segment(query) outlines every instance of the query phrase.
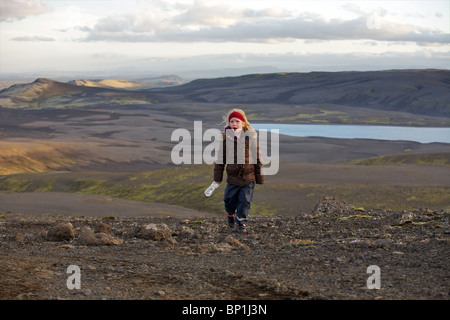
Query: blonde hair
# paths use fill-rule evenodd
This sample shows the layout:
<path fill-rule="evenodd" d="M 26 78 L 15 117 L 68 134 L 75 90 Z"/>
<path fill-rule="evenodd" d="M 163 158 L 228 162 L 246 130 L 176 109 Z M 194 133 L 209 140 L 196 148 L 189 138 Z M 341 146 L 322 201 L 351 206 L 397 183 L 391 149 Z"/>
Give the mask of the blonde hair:
<path fill-rule="evenodd" d="M 241 114 L 245 120 L 245 121 L 243 124 L 243 130 L 245 131 L 250 130 L 254 130 L 254 129 L 248 121 L 247 117 L 245 113 L 242 109 L 236 108 L 234 108 L 225 115 L 224 118 L 223 123 L 227 125 L 229 125 L 229 115 L 234 112 L 237 112 Z"/>

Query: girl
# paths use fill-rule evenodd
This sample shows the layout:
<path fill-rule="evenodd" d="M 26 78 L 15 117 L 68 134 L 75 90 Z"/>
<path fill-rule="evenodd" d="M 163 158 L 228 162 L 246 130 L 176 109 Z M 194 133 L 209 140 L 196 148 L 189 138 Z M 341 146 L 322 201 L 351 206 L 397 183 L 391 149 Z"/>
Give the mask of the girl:
<path fill-rule="evenodd" d="M 246 225 L 254 190 L 255 184 L 263 184 L 265 181 L 265 177 L 262 173 L 263 164 L 261 162 L 255 130 L 248 121 L 244 111 L 240 109 L 233 109 L 227 114 L 224 122 L 228 124 L 223 134 L 222 153 L 218 154 L 222 161 L 215 162 L 214 171 L 214 181 L 219 184 L 223 181 L 223 172 L 226 164 L 227 180 L 227 184 L 224 194 L 224 204 L 229 226 L 234 227 L 237 223 L 237 231 L 243 233 L 247 232 Z M 234 150 L 227 150 L 227 145 L 229 149 L 234 145 Z"/>

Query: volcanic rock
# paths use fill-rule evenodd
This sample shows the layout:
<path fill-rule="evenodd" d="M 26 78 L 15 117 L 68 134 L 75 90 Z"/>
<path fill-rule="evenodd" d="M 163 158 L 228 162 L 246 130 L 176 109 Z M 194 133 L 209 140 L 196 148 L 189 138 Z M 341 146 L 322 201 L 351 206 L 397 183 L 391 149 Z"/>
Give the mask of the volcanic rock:
<path fill-rule="evenodd" d="M 49 229 L 47 233 L 47 239 L 50 241 L 59 241 L 70 240 L 74 238 L 75 234 L 73 226 L 70 222 L 65 222 L 67 223 L 61 223 Z"/>

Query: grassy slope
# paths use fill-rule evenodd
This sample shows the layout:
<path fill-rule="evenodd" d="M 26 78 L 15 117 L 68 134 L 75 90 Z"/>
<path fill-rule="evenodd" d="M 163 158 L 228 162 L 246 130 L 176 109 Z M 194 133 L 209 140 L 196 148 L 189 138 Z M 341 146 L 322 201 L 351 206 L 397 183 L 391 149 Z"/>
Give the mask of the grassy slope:
<path fill-rule="evenodd" d="M 7 175 L 26 172 L 45 172 L 51 170 L 59 170 L 73 166 L 76 162 L 78 153 L 75 149 L 67 148 L 67 144 L 59 143 L 45 143 L 47 144 L 28 142 L 30 143 L 24 143 L 2 142 L 0 145 L 0 175 Z"/>
<path fill-rule="evenodd" d="M 212 167 L 204 165 L 192 165 L 188 167 L 179 167 L 135 174 L 125 173 L 63 172 L 27 173 L 0 177 L 0 190 L 7 190 L 15 192 L 67 192 L 91 194 L 132 200 L 167 203 L 179 205 L 194 209 L 223 212 L 223 185 L 211 198 L 206 198 L 203 192 L 211 181 Z M 259 214 L 268 215 L 272 214 L 289 215 L 311 211 L 316 203 L 324 196 L 332 196 L 360 207 L 372 208 L 411 209 L 421 207 L 427 207 L 433 209 L 450 209 L 450 203 L 448 197 L 450 187 L 435 185 L 399 185 L 348 183 L 323 183 L 317 184 L 285 183 L 283 184 L 268 184 L 256 187 L 254 202 L 252 204 L 252 214 Z"/>
<path fill-rule="evenodd" d="M 450 153 L 441 152 L 443 153 L 423 153 L 403 154 L 399 154 L 389 155 L 351 161 L 350 163 L 364 165 L 375 165 L 398 164 L 420 164 L 439 165 L 443 165 L 450 166 Z"/>

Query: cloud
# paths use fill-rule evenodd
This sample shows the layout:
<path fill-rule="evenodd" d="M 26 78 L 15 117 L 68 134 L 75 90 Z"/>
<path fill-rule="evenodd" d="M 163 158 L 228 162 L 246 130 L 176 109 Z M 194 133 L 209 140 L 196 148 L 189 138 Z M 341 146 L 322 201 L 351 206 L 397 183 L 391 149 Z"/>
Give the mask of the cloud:
<path fill-rule="evenodd" d="M 167 4 L 163 7 L 157 4 L 150 9 L 143 10 L 135 14 L 116 14 L 101 19 L 92 27 L 83 26 L 79 29 L 88 33 L 84 41 L 112 41 L 135 42 L 169 42 L 214 41 L 214 35 L 209 35 L 208 30 L 215 32 L 215 28 L 229 28 L 241 23 L 250 23 L 263 19 L 282 19 L 291 15 L 288 10 L 278 7 L 272 7 L 260 10 L 256 10 L 243 7 L 231 6 L 222 2 L 198 0 L 191 3 L 176 3 L 170 9 Z M 222 41 L 219 37 L 216 41 Z"/>
<path fill-rule="evenodd" d="M 348 40 L 404 42 L 415 42 L 420 45 L 431 46 L 447 45 L 450 41 L 450 34 L 428 28 L 420 27 L 410 24 L 389 20 L 387 10 L 380 7 L 370 11 L 366 11 L 354 4 L 346 4 L 340 8 L 352 13 L 352 18 L 337 18 L 331 19 L 317 13 L 305 12 L 299 14 L 281 7 L 272 7 L 260 9 L 254 9 L 211 0 L 197 0 L 190 3 L 179 3 L 159 5 L 156 0 L 151 7 L 136 13 L 116 14 L 101 18 L 92 26 L 83 26 L 78 29 L 87 33 L 80 41 L 92 42 L 99 41 L 126 42 L 176 42 L 180 43 L 195 42 L 230 42 L 271 43 L 290 42 L 296 40 L 321 41 Z"/>
<path fill-rule="evenodd" d="M 281 18 L 288 17 L 292 14 L 288 10 L 280 7 L 274 7 L 258 10 L 247 8 L 240 6 L 231 6 L 226 3 L 202 0 L 197 0 L 190 4 L 177 5 L 177 8 L 183 10 L 183 12 L 175 16 L 172 20 L 173 23 L 185 26 L 228 26 L 236 24 L 237 22 L 248 21 L 260 18 Z"/>
<path fill-rule="evenodd" d="M 227 26 L 232 25 L 241 19 L 245 18 L 243 11 L 237 8 L 221 3 L 214 2 L 210 5 L 205 1 L 199 0 L 194 2 L 191 4 L 178 4 L 177 8 L 182 10 L 183 12 L 175 16 L 172 20 L 174 24 L 186 26 Z"/>
<path fill-rule="evenodd" d="M 255 17 L 246 12 L 246 18 L 240 19 L 235 18 L 240 14 L 244 14 L 245 10 L 238 13 L 229 12 L 221 16 L 213 14 L 217 8 L 211 11 L 209 16 L 205 11 L 196 15 L 190 14 L 182 14 L 175 17 L 171 20 L 163 20 L 150 14 L 129 15 L 121 15 L 102 19 L 92 28 L 84 28 L 89 32 L 84 41 L 159 42 L 239 42 L 272 43 L 291 41 L 298 39 L 309 40 L 362 40 L 385 41 L 402 41 L 422 43 L 432 43 L 445 45 L 450 42 L 450 35 L 436 30 L 416 27 L 410 24 L 403 24 L 387 20 L 380 16 L 364 15 L 350 20 L 336 19 L 327 19 L 317 14 L 304 13 L 295 17 L 272 18 L 267 15 Z"/>
<path fill-rule="evenodd" d="M 2 0 L 0 3 L 0 22 L 4 21 L 9 22 L 14 20 L 18 20 L 23 19 L 28 16 L 38 15 L 50 11 L 50 7 L 49 7 L 40 0 Z"/>
<path fill-rule="evenodd" d="M 360 9 L 360 7 L 359 6 L 353 3 L 348 3 L 344 5 L 343 4 L 342 8 L 350 12 L 355 13 L 360 15 L 365 13 Z"/>
<path fill-rule="evenodd" d="M 55 41 L 55 39 L 51 37 L 43 36 L 19 36 L 17 37 L 11 38 L 11 40 L 16 41 L 22 41 L 39 42 L 48 42 Z"/>
<path fill-rule="evenodd" d="M 208 35 L 208 30 L 216 28 L 229 28 L 242 23 L 250 24 L 256 21 L 264 19 L 281 19 L 293 16 L 289 10 L 276 6 L 258 10 L 248 8 L 241 6 L 232 6 L 227 3 L 209 0 L 197 0 L 191 3 L 176 3 L 170 9 L 167 4 L 163 7 L 157 3 L 150 9 L 142 11 L 136 14 L 113 15 L 99 20 L 93 28 L 84 27 L 83 31 L 89 31 L 85 41 L 99 41 L 150 42 L 157 41 L 168 42 L 181 40 L 181 42 L 200 41 L 215 41 L 213 35 Z"/>

